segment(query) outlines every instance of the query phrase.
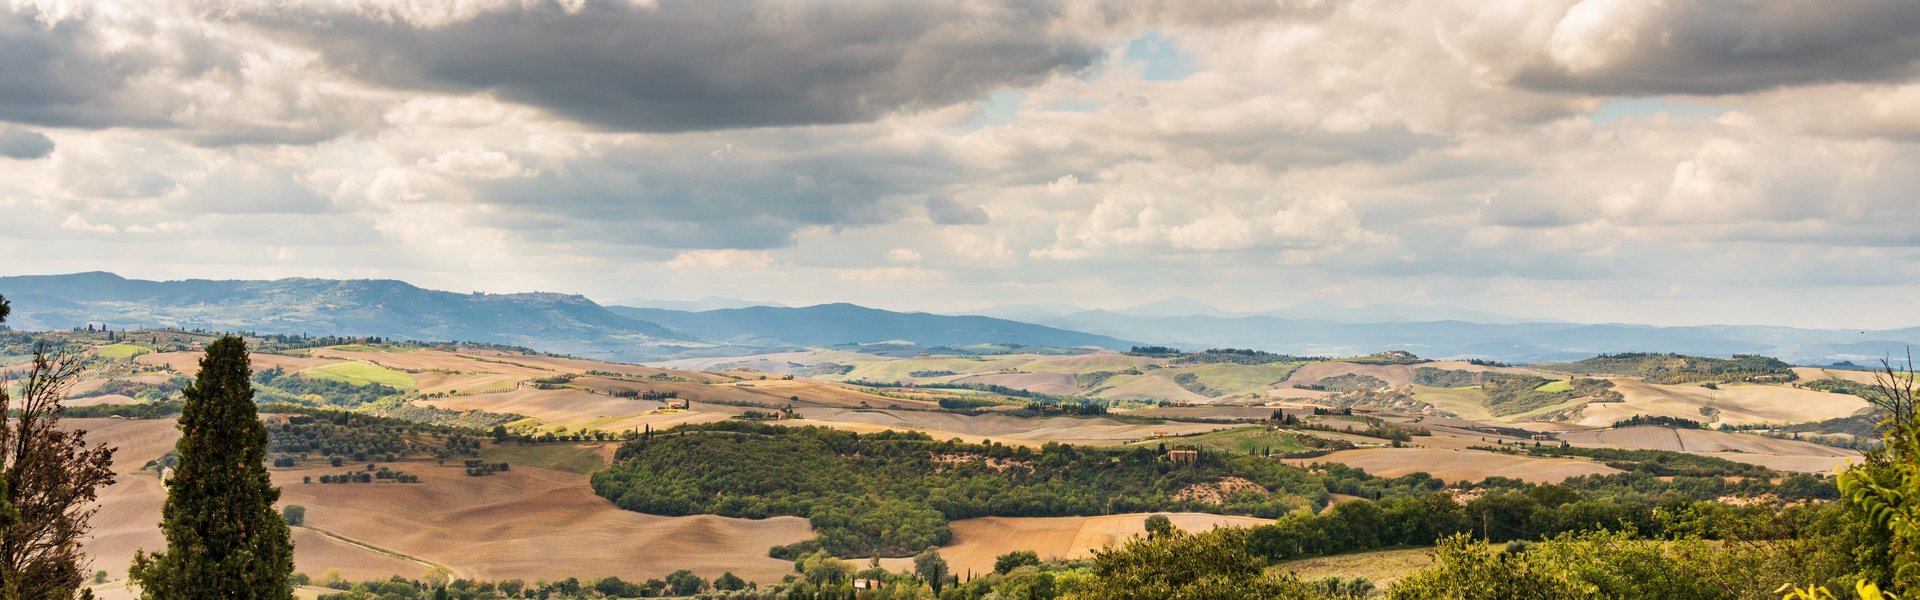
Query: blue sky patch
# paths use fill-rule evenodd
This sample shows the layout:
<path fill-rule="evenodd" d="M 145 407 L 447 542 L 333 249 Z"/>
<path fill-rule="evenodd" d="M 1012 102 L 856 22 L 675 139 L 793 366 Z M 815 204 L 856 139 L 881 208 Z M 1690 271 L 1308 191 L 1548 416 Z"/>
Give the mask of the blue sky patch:
<path fill-rule="evenodd" d="M 1595 124 L 1612 124 L 1625 119 L 1645 117 L 1663 113 L 1675 118 L 1711 118 L 1724 114 L 1728 110 L 1722 107 L 1700 104 L 1660 97 L 1638 97 L 1634 98 L 1612 98 L 1605 100 L 1589 117 Z"/>
<path fill-rule="evenodd" d="M 1196 71 L 1196 59 L 1181 49 L 1176 41 L 1158 31 L 1149 31 L 1128 42 L 1123 56 L 1126 61 L 1144 63 L 1144 79 L 1151 81 L 1170 81 L 1182 79 Z"/>

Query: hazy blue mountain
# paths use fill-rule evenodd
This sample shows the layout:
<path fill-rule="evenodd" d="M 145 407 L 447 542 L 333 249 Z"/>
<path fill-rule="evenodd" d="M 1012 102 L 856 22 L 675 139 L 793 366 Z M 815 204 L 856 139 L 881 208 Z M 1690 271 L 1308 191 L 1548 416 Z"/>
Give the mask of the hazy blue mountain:
<path fill-rule="evenodd" d="M 1089 346 L 1124 349 L 1132 345 L 1117 338 L 983 316 L 952 316 L 913 312 L 897 312 L 840 303 L 797 308 L 755 307 L 694 312 L 630 307 L 609 307 L 616 313 L 627 317 L 660 324 L 702 340 L 719 343 L 774 346 L 785 345 L 818 346 L 851 343 L 869 343 L 900 340 L 923 346 L 957 346 L 986 343 L 1060 347 Z"/>
<path fill-rule="evenodd" d="M 0 277 L 0 294 L 12 300 L 15 314 L 10 325 L 22 329 L 59 329 L 98 323 L 115 328 L 170 327 L 294 334 L 368 336 L 426 340 L 455 340 L 510 344 L 587 356 L 630 356 L 639 346 L 688 338 L 661 325 L 619 316 L 582 296 L 549 293 L 465 294 L 428 290 L 394 280 L 285 279 L 269 281 L 143 281 L 98 272 L 68 275 Z"/>
<path fill-rule="evenodd" d="M 1190 297 L 1176 296 L 1167 299 L 1111 311 L 1128 316 L 1154 318 L 1205 316 L 1226 318 L 1260 316 L 1299 320 L 1312 320 L 1345 323 L 1392 323 L 1454 321 L 1490 324 L 1510 324 L 1560 321 L 1552 319 L 1530 319 L 1486 311 L 1446 306 L 1391 303 L 1349 307 L 1323 300 L 1310 300 L 1275 310 L 1255 311 L 1229 311 Z M 1056 313 L 1039 317 L 1061 317 L 1072 313 Z"/>
<path fill-rule="evenodd" d="M 1221 317 L 1240 316 L 1235 313 L 1211 305 L 1196 299 L 1184 296 L 1177 296 L 1121 309 L 1113 312 L 1138 317 L 1180 317 L 1197 315 Z"/>
<path fill-rule="evenodd" d="M 1642 325 L 1535 322 L 1492 324 L 1451 320 L 1416 322 L 1357 323 L 1264 316 L 1223 317 L 1199 315 L 1154 318 L 1097 310 L 1037 321 L 1047 325 L 1110 336 L 1192 348 L 1229 346 L 1305 355 L 1360 355 L 1387 349 L 1403 349 L 1428 357 L 1465 357 L 1524 362 L 1573 359 L 1604 353 L 1642 351 L 1676 352 L 1705 355 L 1764 354 L 1807 365 L 1842 360 L 1875 360 L 1889 353 L 1904 355 L 1904 347 L 1920 343 L 1920 329 L 1873 331 L 1803 329 L 1766 326 L 1659 327 Z"/>
<path fill-rule="evenodd" d="M 1488 323 L 1457 319 L 1363 322 L 1268 315 L 1197 314 L 1214 308 L 1183 297 L 1136 307 L 1144 315 L 1097 309 L 1050 315 L 1061 306 L 1028 306 L 1029 319 L 895 312 L 839 303 L 799 308 L 760 306 L 699 311 L 601 306 L 582 296 L 550 293 L 464 294 L 427 290 L 392 280 L 156 281 L 130 280 L 106 272 L 0 278 L 0 293 L 14 302 L 13 326 L 22 329 L 59 329 L 101 323 L 115 328 L 168 327 L 503 343 L 591 357 L 639 361 L 670 357 L 740 355 L 801 347 L 903 341 L 923 347 L 1004 344 L 1056 347 L 1096 346 L 1123 350 L 1137 342 L 1194 348 L 1238 347 L 1307 355 L 1357 355 L 1400 348 L 1428 357 L 1468 357 L 1520 362 L 1579 359 L 1599 353 L 1638 351 L 1678 352 L 1704 355 L 1765 354 L 1805 365 L 1843 361 L 1870 365 L 1920 342 L 1920 328 L 1874 331 L 1728 325 L 1688 327 L 1547 322 Z M 1418 317 L 1400 304 L 1339 310 Z M 1359 313 L 1328 312 L 1327 304 L 1314 304 L 1315 314 L 1358 319 Z M 1442 312 L 1481 320 L 1490 316 Z"/>
<path fill-rule="evenodd" d="M 695 300 L 664 300 L 640 298 L 632 298 L 615 301 L 608 305 L 643 308 L 654 308 L 695 312 L 722 309 L 752 307 L 756 306 L 787 307 L 779 302 L 747 300 L 710 296 Z"/>
<path fill-rule="evenodd" d="M 964 314 L 979 315 L 1012 320 L 1032 322 L 1040 319 L 1060 317 L 1089 310 L 1084 307 L 1062 303 L 1034 303 L 1028 304 L 998 305 L 964 312 Z"/>
<path fill-rule="evenodd" d="M 1490 324 L 1508 324 L 1550 322 L 1561 322 L 1554 319 L 1530 319 L 1486 311 L 1447 306 L 1390 303 L 1348 307 L 1330 302 L 1317 300 L 1299 303 L 1282 309 L 1257 313 L 1259 315 L 1293 319 L 1305 319 L 1352 323 L 1392 323 L 1454 321 Z"/>

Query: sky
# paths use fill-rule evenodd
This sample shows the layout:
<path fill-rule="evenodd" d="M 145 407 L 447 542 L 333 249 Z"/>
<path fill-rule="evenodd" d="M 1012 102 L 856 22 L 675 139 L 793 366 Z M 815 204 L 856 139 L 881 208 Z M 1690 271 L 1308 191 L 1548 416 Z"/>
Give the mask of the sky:
<path fill-rule="evenodd" d="M 1113 308 L 1184 295 L 1229 309 L 1258 310 L 1304 302 L 1437 304 L 1589 322 L 1890 328 L 1920 325 L 1920 3 L 1909 0 L 1660 2 L 1640 0 L 914 0 L 272 0 L 140 0 L 128 2 L 5 0 L 0 47 L 0 275 L 106 270 L 137 278 L 392 278 L 452 291 L 565 291 L 601 299 L 733 297 L 801 304 L 841 301 L 934 312 L 1046 301 Z"/>

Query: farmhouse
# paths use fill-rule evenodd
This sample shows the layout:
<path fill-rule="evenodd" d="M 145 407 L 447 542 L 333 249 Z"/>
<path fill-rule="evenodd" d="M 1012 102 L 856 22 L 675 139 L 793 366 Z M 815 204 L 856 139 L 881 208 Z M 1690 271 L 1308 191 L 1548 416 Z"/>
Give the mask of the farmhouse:
<path fill-rule="evenodd" d="M 690 401 L 686 399 L 673 398 L 666 401 L 665 409 L 676 409 L 685 410 L 690 408 Z"/>
<path fill-rule="evenodd" d="M 1192 463 L 1197 462 L 1199 455 L 1199 450 L 1184 449 L 1168 450 L 1167 456 L 1169 461 L 1175 463 Z"/>

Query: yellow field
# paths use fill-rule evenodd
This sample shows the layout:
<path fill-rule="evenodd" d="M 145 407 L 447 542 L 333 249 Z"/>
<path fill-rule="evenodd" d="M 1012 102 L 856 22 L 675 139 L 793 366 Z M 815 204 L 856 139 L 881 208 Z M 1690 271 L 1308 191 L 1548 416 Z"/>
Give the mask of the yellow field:
<path fill-rule="evenodd" d="M 788 517 L 753 521 L 709 516 L 661 517 L 621 510 L 590 492 L 585 475 L 516 464 L 510 472 L 487 477 L 465 477 L 462 467 L 439 467 L 428 461 L 408 461 L 394 467 L 421 475 L 421 484 L 302 484 L 300 478 L 338 472 L 332 468 L 272 471 L 273 481 L 283 489 L 282 503 L 308 507 L 307 528 L 295 530 L 296 568 L 315 577 L 334 567 L 351 579 L 383 578 L 389 575 L 418 576 L 433 564 L 445 565 L 460 577 L 492 579 L 593 578 L 615 575 L 630 579 L 657 578 L 684 566 L 709 579 L 727 570 L 747 579 L 771 584 L 791 570 L 791 563 L 766 557 L 767 548 L 813 537 L 804 519 Z M 117 587 L 135 550 L 165 547 L 157 526 L 165 492 L 153 474 L 136 472 L 141 465 L 169 451 L 178 434 L 171 420 L 69 419 L 66 426 L 90 430 L 89 440 L 122 448 L 115 457 L 119 481 L 103 490 L 92 536 L 84 547 L 95 568 L 109 571 Z M 560 462 L 582 463 L 577 457 Z"/>
<path fill-rule="evenodd" d="M 1354 553 L 1289 561 L 1273 566 L 1272 570 L 1279 572 L 1291 572 L 1308 581 L 1335 576 L 1346 578 L 1363 577 L 1375 584 L 1378 589 L 1382 589 L 1414 572 L 1431 566 L 1433 562 L 1430 548 L 1406 548 Z"/>
<path fill-rule="evenodd" d="M 1799 389 L 1787 386 L 1747 384 L 1725 385 L 1716 390 L 1690 385 L 1660 385 L 1629 378 L 1609 378 L 1624 397 L 1626 402 L 1588 404 L 1579 422 L 1586 425 L 1603 426 L 1635 415 L 1666 416 L 1696 420 L 1703 419 L 1702 407 L 1710 407 L 1718 411 L 1718 422 L 1734 424 L 1807 422 L 1848 416 L 1867 406 L 1866 400 L 1854 396 Z"/>
<path fill-rule="evenodd" d="M 1365 448 L 1335 452 L 1318 458 L 1289 460 L 1293 464 L 1338 463 L 1361 469 L 1376 476 L 1395 477 L 1416 472 L 1424 472 L 1447 482 L 1469 481 L 1476 482 L 1491 476 L 1504 476 L 1536 483 L 1557 483 L 1571 477 L 1595 474 L 1612 474 L 1622 471 L 1594 462 L 1574 459 L 1532 457 L 1471 450 L 1431 448 Z"/>
<path fill-rule="evenodd" d="M 992 571 L 994 559 L 1005 553 L 1018 550 L 1033 550 L 1043 559 L 1078 559 L 1092 556 L 1093 551 L 1118 545 L 1145 533 L 1145 519 L 1155 513 L 1135 513 L 1109 516 L 1028 518 L 990 517 L 953 521 L 950 526 L 954 534 L 953 541 L 939 550 L 956 574 L 980 574 Z M 1194 513 L 1159 513 L 1167 515 L 1177 527 L 1191 531 L 1203 531 L 1221 526 L 1245 527 L 1272 523 L 1267 519 Z M 881 566 L 896 570 L 911 569 L 911 559 L 884 559 Z"/>
<path fill-rule="evenodd" d="M 148 348 L 125 343 L 95 347 L 92 352 L 97 356 L 110 360 L 126 360 L 144 354 L 152 353 Z"/>
<path fill-rule="evenodd" d="M 1826 472 L 1844 465 L 1850 460 L 1858 462 L 1861 456 L 1859 452 L 1799 441 L 1775 439 L 1757 435 L 1693 429 L 1677 429 L 1643 426 L 1607 430 L 1560 433 L 1560 439 L 1582 446 L 1661 450 L 1699 454 L 1789 471 Z"/>
<path fill-rule="evenodd" d="M 343 382 L 355 385 L 366 385 L 375 384 L 408 390 L 415 389 L 416 384 L 413 378 L 406 373 L 368 363 L 352 362 L 340 362 L 298 371 L 298 375 L 308 378 Z"/>

